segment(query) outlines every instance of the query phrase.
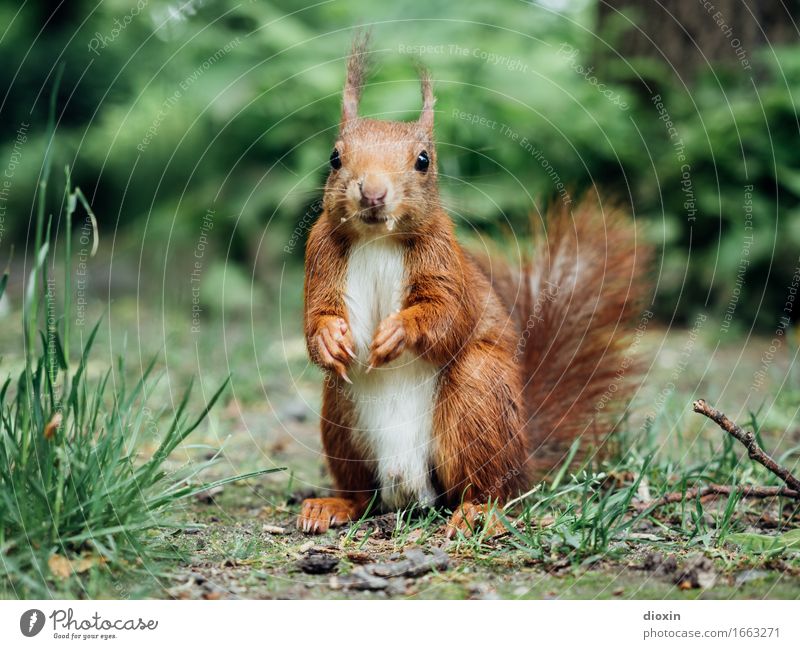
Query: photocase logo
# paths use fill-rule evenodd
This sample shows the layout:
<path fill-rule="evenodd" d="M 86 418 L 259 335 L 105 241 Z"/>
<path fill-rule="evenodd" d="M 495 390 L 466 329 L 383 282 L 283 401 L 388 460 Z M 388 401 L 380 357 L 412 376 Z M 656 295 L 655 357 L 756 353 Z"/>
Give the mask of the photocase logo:
<path fill-rule="evenodd" d="M 23 635 L 27 637 L 34 637 L 43 629 L 45 622 L 45 615 L 41 610 L 35 609 L 31 609 L 24 612 L 20 619 L 20 629 Z"/>

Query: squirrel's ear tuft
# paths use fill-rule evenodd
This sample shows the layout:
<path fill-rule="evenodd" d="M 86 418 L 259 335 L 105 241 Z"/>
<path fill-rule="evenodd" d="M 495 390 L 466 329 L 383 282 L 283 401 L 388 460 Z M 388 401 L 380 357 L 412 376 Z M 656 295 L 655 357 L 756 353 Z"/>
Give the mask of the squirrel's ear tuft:
<path fill-rule="evenodd" d="M 434 112 L 435 98 L 433 92 L 431 77 L 427 69 L 420 65 L 419 72 L 423 102 L 423 106 L 419 120 L 419 124 L 427 131 L 432 131 L 434 122 Z"/>
<path fill-rule="evenodd" d="M 367 30 L 357 30 L 354 35 L 350 52 L 347 62 L 346 80 L 343 93 L 341 124 L 342 128 L 348 121 L 358 119 L 358 110 L 362 89 L 365 83 L 369 64 L 369 48 L 371 32 Z"/>

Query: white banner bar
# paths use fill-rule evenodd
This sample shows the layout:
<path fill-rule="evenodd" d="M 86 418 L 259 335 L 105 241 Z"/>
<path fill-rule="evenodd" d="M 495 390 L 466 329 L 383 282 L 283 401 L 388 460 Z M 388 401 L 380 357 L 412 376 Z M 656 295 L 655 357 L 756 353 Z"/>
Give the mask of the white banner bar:
<path fill-rule="evenodd" d="M 568 646 L 597 647 L 695 646 L 700 647 L 800 647 L 800 604 L 796 601 L 479 601 L 389 601 L 147 601 L 0 601 L 0 635 L 2 647 L 103 646 L 140 648 L 149 646 L 228 647 L 233 643 L 254 642 L 256 647 L 317 646 L 328 648 L 366 646 L 378 649 L 416 649 L 420 646 L 527 647 Z"/>

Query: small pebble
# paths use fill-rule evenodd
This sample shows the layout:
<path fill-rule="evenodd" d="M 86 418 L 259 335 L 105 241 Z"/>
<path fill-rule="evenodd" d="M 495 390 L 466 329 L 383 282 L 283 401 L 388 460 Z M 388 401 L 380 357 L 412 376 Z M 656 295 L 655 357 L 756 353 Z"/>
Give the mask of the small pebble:
<path fill-rule="evenodd" d="M 279 535 L 284 535 L 288 533 L 285 527 L 278 526 L 269 524 L 265 524 L 262 528 L 263 531 L 267 533 Z"/>
<path fill-rule="evenodd" d="M 306 555 L 297 562 L 297 566 L 304 572 L 308 574 L 325 574 L 333 571 L 339 563 L 339 558 L 331 554 L 319 552 L 313 552 Z"/>

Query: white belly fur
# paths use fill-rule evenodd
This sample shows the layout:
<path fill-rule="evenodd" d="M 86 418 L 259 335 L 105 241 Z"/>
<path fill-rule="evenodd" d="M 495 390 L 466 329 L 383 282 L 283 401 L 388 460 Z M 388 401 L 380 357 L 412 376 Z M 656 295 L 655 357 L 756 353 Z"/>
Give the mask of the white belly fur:
<path fill-rule="evenodd" d="M 354 384 L 347 389 L 354 404 L 357 426 L 355 437 L 363 452 L 374 462 L 380 486 L 380 496 L 385 506 L 397 509 L 418 501 L 421 505 L 432 505 L 436 496 L 430 477 L 433 413 L 437 388 L 437 369 L 431 364 L 406 352 L 391 363 L 366 373 L 369 350 L 377 326 L 384 318 L 400 309 L 407 289 L 407 279 L 402 251 L 397 243 L 386 237 L 354 243 L 348 258 L 345 299 L 357 357 L 348 373 Z"/>

